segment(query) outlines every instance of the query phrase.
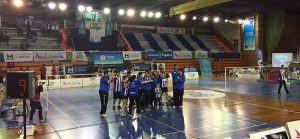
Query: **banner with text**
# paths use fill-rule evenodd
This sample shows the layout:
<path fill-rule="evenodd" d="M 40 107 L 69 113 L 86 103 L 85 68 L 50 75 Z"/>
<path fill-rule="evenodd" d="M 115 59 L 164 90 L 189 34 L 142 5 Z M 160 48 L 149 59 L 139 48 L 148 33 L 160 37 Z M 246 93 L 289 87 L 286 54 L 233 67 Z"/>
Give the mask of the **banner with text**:
<path fill-rule="evenodd" d="M 74 51 L 70 52 L 66 52 L 67 58 L 67 60 L 74 61 L 88 61 L 88 60 L 84 51 Z"/>
<path fill-rule="evenodd" d="M 171 51 L 148 51 L 146 52 L 147 54 L 146 59 L 153 59 L 164 60 L 168 60 L 173 59 L 173 52 Z"/>
<path fill-rule="evenodd" d="M 33 52 L 34 54 L 34 61 L 38 62 L 49 61 L 55 61 L 66 60 L 66 52 L 64 51 L 35 51 Z"/>
<path fill-rule="evenodd" d="M 186 30 L 185 32 L 185 28 L 181 28 L 169 27 L 159 27 L 158 25 L 157 29 L 157 33 L 161 33 L 174 34 L 185 34 Z"/>
<path fill-rule="evenodd" d="M 194 52 L 195 54 L 195 58 L 198 58 L 196 59 L 201 58 L 208 58 L 208 52 L 206 51 L 196 51 Z"/>
<path fill-rule="evenodd" d="M 244 21 L 244 50 L 255 50 L 255 17 L 253 16 L 249 16 L 251 17 L 246 17 Z"/>
<path fill-rule="evenodd" d="M 173 51 L 173 55 L 174 59 L 192 59 L 192 52 L 190 51 Z"/>
<path fill-rule="evenodd" d="M 300 137 L 300 120 L 296 121 L 288 122 L 286 125 L 288 131 L 291 138 L 292 139 L 299 139 Z"/>
<path fill-rule="evenodd" d="M 201 75 L 212 75 L 212 70 L 211 59 L 209 58 L 201 58 L 199 61 L 200 67 Z"/>
<path fill-rule="evenodd" d="M 69 88 L 78 87 L 82 87 L 82 78 L 75 78 L 71 79 L 61 79 L 61 83 L 60 81 L 61 85 L 60 84 L 61 88 Z"/>
<path fill-rule="evenodd" d="M 88 72 L 88 66 L 86 65 L 74 65 L 72 66 L 65 66 L 65 74 L 87 74 Z"/>
<path fill-rule="evenodd" d="M 20 62 L 33 61 L 33 52 L 31 51 L 4 51 L 3 53 L 3 57 L 5 62 Z"/>
<path fill-rule="evenodd" d="M 123 57 L 122 52 L 97 52 L 95 53 L 94 54 L 94 64 L 122 64 L 123 62 Z"/>
<path fill-rule="evenodd" d="M 123 56 L 124 60 L 141 60 L 142 58 L 141 52 L 128 51 L 124 51 L 126 52 L 123 52 Z"/>
<path fill-rule="evenodd" d="M 83 85 L 84 87 L 89 86 L 99 86 L 100 84 L 100 78 L 102 77 L 92 77 L 88 78 L 82 78 L 83 82 Z"/>

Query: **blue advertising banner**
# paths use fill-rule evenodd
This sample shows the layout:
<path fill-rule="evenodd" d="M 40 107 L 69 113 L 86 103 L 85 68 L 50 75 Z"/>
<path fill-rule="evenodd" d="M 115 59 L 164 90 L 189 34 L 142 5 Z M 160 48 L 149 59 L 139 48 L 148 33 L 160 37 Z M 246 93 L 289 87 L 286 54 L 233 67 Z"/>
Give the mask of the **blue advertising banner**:
<path fill-rule="evenodd" d="M 173 59 L 173 52 L 171 51 L 162 51 L 160 52 L 161 56 L 161 60 L 162 59 L 166 60 Z"/>
<path fill-rule="evenodd" d="M 201 58 L 199 61 L 200 67 L 201 75 L 212 75 L 212 71 L 211 60 L 210 58 Z"/>
<path fill-rule="evenodd" d="M 137 67 L 139 71 L 144 71 L 152 69 L 151 68 L 151 64 L 136 64 L 136 68 Z"/>
<path fill-rule="evenodd" d="M 255 17 L 253 16 L 249 17 L 246 17 L 244 21 L 244 50 L 255 50 Z"/>
<path fill-rule="evenodd" d="M 88 73 L 87 68 L 88 70 L 88 66 L 86 65 L 74 65 L 72 66 L 65 66 L 65 74 L 87 74 Z"/>
<path fill-rule="evenodd" d="M 123 62 L 123 56 L 122 52 L 95 52 L 94 55 L 94 64 L 122 64 Z"/>
<path fill-rule="evenodd" d="M 164 60 L 173 59 L 173 52 L 171 51 L 147 51 L 146 54 L 147 54 L 146 59 L 153 59 Z"/>

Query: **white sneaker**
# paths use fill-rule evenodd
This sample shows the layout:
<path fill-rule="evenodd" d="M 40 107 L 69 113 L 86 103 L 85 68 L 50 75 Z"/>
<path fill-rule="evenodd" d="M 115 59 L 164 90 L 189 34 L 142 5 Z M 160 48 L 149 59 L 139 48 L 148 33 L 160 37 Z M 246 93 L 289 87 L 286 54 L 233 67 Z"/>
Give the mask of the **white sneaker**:
<path fill-rule="evenodd" d="M 127 115 L 131 118 L 133 117 L 131 114 Z"/>
<path fill-rule="evenodd" d="M 173 106 L 174 110 L 176 107 L 177 106 Z"/>
<path fill-rule="evenodd" d="M 103 114 L 99 116 L 102 116 L 100 117 L 106 118 L 106 114 Z"/>

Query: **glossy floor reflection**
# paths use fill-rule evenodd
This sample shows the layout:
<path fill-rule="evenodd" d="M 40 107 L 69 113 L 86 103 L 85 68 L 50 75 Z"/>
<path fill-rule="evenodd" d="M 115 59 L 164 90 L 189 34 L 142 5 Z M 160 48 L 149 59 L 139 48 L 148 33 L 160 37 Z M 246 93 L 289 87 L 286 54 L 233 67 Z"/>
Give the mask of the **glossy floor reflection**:
<path fill-rule="evenodd" d="M 228 89 L 235 93 L 227 93 L 225 98 L 206 100 L 184 100 L 184 106 L 182 109 L 169 107 L 164 107 L 161 109 L 152 108 L 151 111 L 143 113 L 141 119 L 131 119 L 127 117 L 121 117 L 118 110 L 112 111 L 112 93 L 109 97 L 109 101 L 107 115 L 106 119 L 100 118 L 99 112 L 100 106 L 98 91 L 98 87 L 76 88 L 68 89 L 52 90 L 48 91 L 49 95 L 49 108 L 47 113 L 48 125 L 38 125 L 39 130 L 33 138 L 40 138 L 44 139 L 48 138 L 57 139 L 55 138 L 72 139 L 124 139 L 147 138 L 186 139 L 193 138 L 220 139 L 228 137 L 239 139 L 246 137 L 248 133 L 267 128 L 278 127 L 281 123 L 274 123 L 272 124 L 268 118 L 273 115 L 267 110 L 270 108 L 258 107 L 253 108 L 251 104 L 264 105 L 258 100 L 267 101 L 274 101 L 271 105 L 281 108 L 283 100 L 289 106 L 299 106 L 299 103 L 291 104 L 290 99 L 283 97 L 280 100 L 276 99 L 276 84 L 261 83 L 257 84 L 249 82 L 230 81 L 232 85 Z M 199 80 L 187 81 L 186 89 L 223 89 L 224 81 L 217 79 L 201 79 Z M 1 128 L 0 133 L 0 138 L 16 138 L 14 134 L 10 134 L 11 131 Z M 278 114 L 288 117 L 292 113 L 284 111 Z M 299 100 L 298 94 L 294 94 L 293 100 Z M 290 88 L 294 93 L 300 87 Z M 296 111 L 293 118 L 300 118 Z M 271 96 L 269 100 L 261 96 Z M 42 104 L 46 104 L 45 98 Z M 3 128 L 3 123 L 0 122 Z"/>

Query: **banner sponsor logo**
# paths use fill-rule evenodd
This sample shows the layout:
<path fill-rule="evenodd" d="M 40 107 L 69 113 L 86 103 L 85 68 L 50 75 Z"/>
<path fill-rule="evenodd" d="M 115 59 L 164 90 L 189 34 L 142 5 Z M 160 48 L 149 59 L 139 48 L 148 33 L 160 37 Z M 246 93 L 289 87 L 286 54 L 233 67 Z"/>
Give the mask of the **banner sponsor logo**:
<path fill-rule="evenodd" d="M 67 88 L 78 87 L 82 87 L 82 78 L 74 78 L 72 79 L 61 79 L 61 88 Z"/>
<path fill-rule="evenodd" d="M 72 54 L 72 60 L 75 61 L 87 61 L 87 56 L 86 58 L 85 52 L 81 51 L 73 51 Z"/>
<path fill-rule="evenodd" d="M 291 139 L 300 139 L 300 120 L 296 121 L 288 122 L 286 125 L 288 131 L 290 135 Z"/>
<path fill-rule="evenodd" d="M 255 31 L 255 17 L 253 16 L 249 17 L 246 17 L 244 21 L 244 50 L 255 50 L 255 34 L 256 36 Z"/>
<path fill-rule="evenodd" d="M 88 78 L 83 78 L 83 86 L 99 86 L 100 84 L 100 77 L 92 77 Z"/>
<path fill-rule="evenodd" d="M 152 69 L 151 68 L 151 64 L 136 64 L 136 66 L 138 69 L 138 71 L 144 71 Z"/>
<path fill-rule="evenodd" d="M 185 28 L 181 28 L 169 27 L 157 27 L 157 32 L 160 33 L 176 34 L 185 34 L 186 30 L 185 32 Z"/>
<path fill-rule="evenodd" d="M 186 76 L 186 79 L 199 79 L 199 77 L 198 72 L 187 72 L 183 74 Z"/>
<path fill-rule="evenodd" d="M 60 87 L 60 80 L 48 80 L 48 88 L 51 89 L 59 89 Z"/>
<path fill-rule="evenodd" d="M 65 66 L 65 73 L 68 74 L 86 74 L 88 69 L 89 68 L 85 65 L 76 65 L 72 66 Z"/>
<path fill-rule="evenodd" d="M 124 60 L 138 60 L 142 59 L 141 52 L 123 52 L 123 56 Z"/>
<path fill-rule="evenodd" d="M 34 61 L 51 61 L 66 60 L 66 52 L 62 51 L 51 51 L 53 52 L 49 51 L 51 52 L 47 51 L 34 51 Z"/>
<path fill-rule="evenodd" d="M 169 59 L 173 59 L 173 52 L 171 51 L 147 51 L 147 54 L 146 59 L 166 59 L 164 60 Z"/>
<path fill-rule="evenodd" d="M 94 64 L 122 64 L 123 62 L 123 57 L 122 52 L 97 52 L 95 53 L 94 54 Z"/>
<path fill-rule="evenodd" d="M 7 62 L 20 62 L 33 61 L 33 52 L 27 51 L 28 52 L 24 51 L 4 51 L 3 53 L 4 61 Z"/>
<path fill-rule="evenodd" d="M 212 71 L 211 60 L 210 58 L 202 58 L 199 60 L 200 66 L 201 75 L 212 75 Z"/>
<path fill-rule="evenodd" d="M 173 51 L 173 55 L 174 59 L 192 59 L 192 52 L 190 51 Z"/>
<path fill-rule="evenodd" d="M 195 51 L 195 58 L 208 58 L 208 54 L 207 51 Z"/>

